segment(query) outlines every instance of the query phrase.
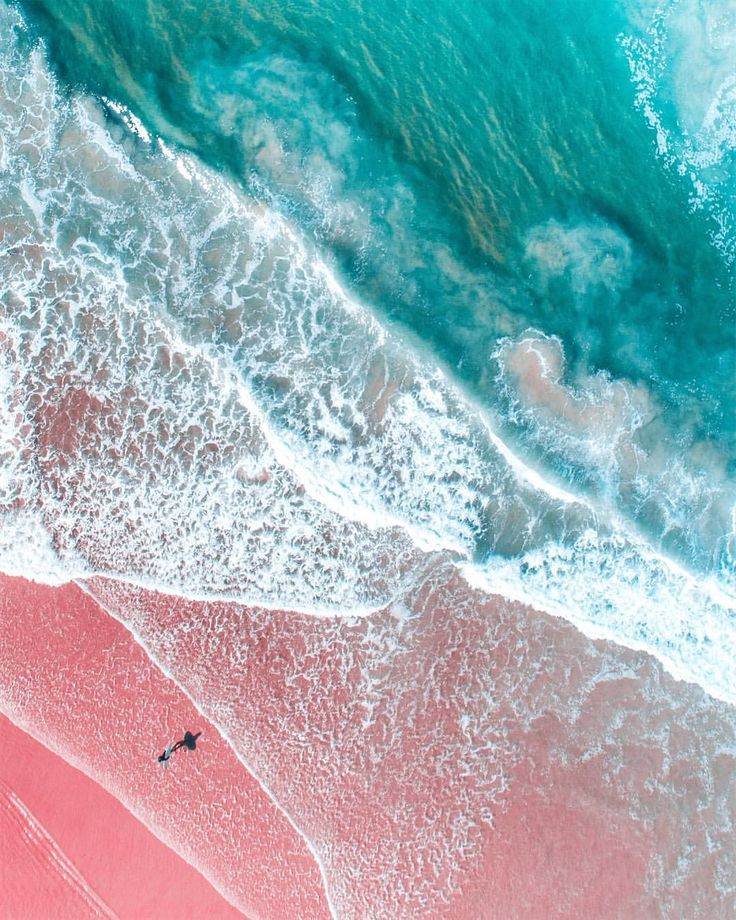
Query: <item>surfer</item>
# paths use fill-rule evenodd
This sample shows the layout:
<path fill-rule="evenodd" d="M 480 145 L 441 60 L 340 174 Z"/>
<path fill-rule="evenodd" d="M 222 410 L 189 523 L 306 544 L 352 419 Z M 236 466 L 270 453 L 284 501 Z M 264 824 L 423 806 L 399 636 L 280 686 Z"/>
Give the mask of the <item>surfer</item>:
<path fill-rule="evenodd" d="M 157 759 L 165 769 L 168 765 L 169 759 L 173 753 L 184 747 L 190 750 L 196 750 L 196 742 L 202 733 L 200 731 L 193 735 L 190 731 L 186 731 L 183 739 L 176 742 L 170 742 L 166 749 Z"/>
<path fill-rule="evenodd" d="M 158 757 L 158 762 L 161 763 L 165 770 L 168 766 L 169 760 L 172 752 L 173 746 L 173 741 L 167 747 L 163 753 Z"/>

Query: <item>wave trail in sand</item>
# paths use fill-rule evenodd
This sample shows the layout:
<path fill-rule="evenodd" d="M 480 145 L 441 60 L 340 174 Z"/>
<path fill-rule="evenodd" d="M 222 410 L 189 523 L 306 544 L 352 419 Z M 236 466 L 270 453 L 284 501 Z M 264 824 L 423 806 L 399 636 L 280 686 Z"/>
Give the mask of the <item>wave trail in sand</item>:
<path fill-rule="evenodd" d="M 15 909 L 22 909 L 28 917 L 34 910 L 33 904 L 38 904 L 40 911 L 47 910 L 50 904 L 54 905 L 56 916 L 87 916 L 113 920 L 116 916 L 100 898 L 46 830 L 18 796 L 4 783 L 0 782 L 0 824 L 3 828 L 3 892 L 0 896 L 0 910 L 8 917 Z M 14 890 L 19 880 L 26 882 L 30 874 L 34 883 L 21 891 Z M 29 872 L 29 863 L 37 868 Z"/>

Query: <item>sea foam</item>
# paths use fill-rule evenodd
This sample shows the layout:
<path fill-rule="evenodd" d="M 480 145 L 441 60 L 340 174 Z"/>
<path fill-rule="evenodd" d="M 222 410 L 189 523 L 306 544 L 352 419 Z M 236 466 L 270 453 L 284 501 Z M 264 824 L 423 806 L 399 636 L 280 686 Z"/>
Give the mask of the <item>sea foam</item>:
<path fill-rule="evenodd" d="M 198 598 L 228 597 L 247 603 L 332 615 L 374 612 L 400 594 L 430 552 L 451 557 L 485 590 L 508 594 L 659 657 L 675 673 L 732 702 L 736 694 L 722 655 L 733 646 L 732 606 L 725 573 L 696 577 L 651 548 L 601 497 L 578 495 L 517 457 L 498 435 L 492 415 L 465 395 L 434 362 L 381 323 L 372 310 L 349 292 L 312 242 L 286 217 L 185 153 L 160 143 L 123 107 L 82 96 L 63 98 L 38 46 L 27 56 L 13 38 L 21 20 L 4 8 L 0 113 L 3 161 L 0 188 L 4 209 L 0 343 L 5 362 L 2 399 L 5 529 L 23 525 L 23 557 L 0 556 L 6 569 L 43 580 L 101 574 Z M 42 542 L 26 521 L 42 522 L 48 537 Z M 53 557 L 33 554 L 33 544 L 53 546 Z"/>
<path fill-rule="evenodd" d="M 627 55 L 637 93 L 637 103 L 656 135 L 658 151 L 664 162 L 689 179 L 692 189 L 691 203 L 694 208 L 707 207 L 714 219 L 713 240 L 730 264 L 736 260 L 736 180 L 733 168 L 733 156 L 736 144 L 736 15 L 731 4 L 718 0 L 707 2 L 668 0 L 655 6 L 631 0 L 626 4 L 633 26 L 618 39 Z"/>

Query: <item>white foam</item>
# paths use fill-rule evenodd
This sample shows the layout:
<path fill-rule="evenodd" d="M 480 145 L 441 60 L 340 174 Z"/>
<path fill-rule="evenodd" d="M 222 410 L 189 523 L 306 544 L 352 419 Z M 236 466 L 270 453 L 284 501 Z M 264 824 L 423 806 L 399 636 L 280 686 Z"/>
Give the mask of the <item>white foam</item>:
<path fill-rule="evenodd" d="M 720 229 L 712 234 L 714 242 L 730 264 L 736 259 L 736 188 L 730 164 L 736 145 L 736 14 L 729 0 L 664 0 L 655 6 L 636 0 L 628 0 L 626 5 L 633 29 L 618 38 L 628 57 L 633 81 L 637 88 L 637 103 L 656 135 L 658 153 L 665 163 L 690 179 L 693 189 L 692 208 L 708 207 Z M 673 124 L 664 113 L 672 102 L 676 108 L 676 120 Z"/>
<path fill-rule="evenodd" d="M 124 122 L 130 131 L 142 139 L 145 143 L 151 143 L 152 137 L 141 121 L 129 108 L 102 95 L 101 99 L 108 109 L 118 115 Z"/>
<path fill-rule="evenodd" d="M 736 652 L 736 599 L 711 580 L 699 580 L 645 544 L 619 535 L 607 538 L 588 531 L 574 545 L 546 545 L 543 552 L 526 554 L 518 560 L 491 560 L 484 566 L 463 566 L 463 573 L 471 584 L 483 590 L 493 592 L 571 621 L 589 638 L 611 641 L 654 655 L 674 678 L 698 684 L 714 697 L 733 705 L 736 701 L 736 687 L 732 665 Z"/>
<path fill-rule="evenodd" d="M 672 622 L 698 624 L 705 581 L 693 592 L 666 557 L 653 567 L 649 548 L 601 503 L 585 502 L 523 462 L 495 432 L 492 418 L 466 397 L 438 367 L 391 332 L 347 290 L 311 244 L 281 214 L 246 196 L 221 176 L 142 133 L 131 113 L 106 101 L 138 137 L 112 138 L 103 108 L 82 96 L 65 103 L 35 57 L 30 63 L 17 55 L 9 32 L 0 51 L 0 136 L 11 167 L 0 176 L 0 195 L 10 219 L 2 266 L 1 348 L 13 357 L 0 382 L 0 479 L 7 511 L 0 565 L 46 581 L 95 572 L 196 598 L 230 598 L 271 608 L 285 607 L 327 615 L 363 615 L 389 603 L 404 590 L 427 552 L 449 553 L 460 562 L 492 557 L 479 569 L 488 584 L 559 613 L 629 643 L 638 642 L 720 694 L 734 693 L 726 673 L 718 678 L 707 646 L 668 648 L 668 622 L 644 599 L 651 636 L 634 636 L 626 615 L 638 577 L 644 591 L 678 605 Z M 7 87 L 11 77 L 27 78 L 37 141 L 31 148 L 18 139 L 30 116 Z M 710 645 L 729 648 L 733 631 L 726 616 L 714 610 L 706 619 Z M 580 575 L 600 582 L 581 606 Z M 607 552 L 621 556 L 620 566 L 594 574 Z M 619 268 L 625 273 L 627 247 L 618 240 Z M 550 377 L 548 392 L 569 398 Z"/>

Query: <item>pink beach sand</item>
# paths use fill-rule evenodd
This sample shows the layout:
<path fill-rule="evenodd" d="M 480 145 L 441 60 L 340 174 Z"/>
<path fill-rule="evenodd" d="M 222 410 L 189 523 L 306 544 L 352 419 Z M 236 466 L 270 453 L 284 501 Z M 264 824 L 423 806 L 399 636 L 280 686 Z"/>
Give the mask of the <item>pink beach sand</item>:
<path fill-rule="evenodd" d="M 476 594 L 449 565 L 436 564 L 390 608 L 364 619 L 319 619 L 291 612 L 190 601 L 102 578 L 54 589 L 5 578 L 0 617 L 0 709 L 101 784 L 247 916 L 291 920 L 318 920 L 332 913 L 347 920 L 509 920 L 686 918 L 716 920 L 736 915 L 736 869 L 732 835 L 736 790 L 736 725 L 733 712 L 691 685 L 675 682 L 648 656 L 587 639 L 569 624 L 499 598 Z M 166 774 L 155 763 L 156 752 L 186 730 L 203 732 L 196 751 L 177 752 Z M 101 896 L 113 898 L 92 869 L 80 864 Z"/>
<path fill-rule="evenodd" d="M 98 915 L 103 905 L 120 918 L 137 918 L 171 914 L 192 919 L 206 915 L 227 920 L 241 916 L 198 872 L 155 837 L 121 803 L 98 785 L 0 715 L 0 733 L 3 755 L 0 761 L 0 798 L 4 831 L 0 836 L 0 917 L 11 918 L 51 916 L 64 920 Z"/>
<path fill-rule="evenodd" d="M 112 860 L 133 833 L 145 836 L 151 853 L 167 853 L 138 823 L 137 817 L 180 857 L 168 852 L 156 890 L 167 889 L 179 915 L 223 917 L 238 915 L 182 859 L 200 869 L 212 885 L 244 915 L 277 920 L 326 917 L 320 873 L 305 843 L 220 736 L 175 685 L 155 668 L 129 633 L 75 585 L 51 588 L 3 577 L 0 601 L 0 710 L 102 786 L 131 810 L 116 840 L 116 823 L 107 817 L 114 806 L 117 816 L 128 813 L 100 789 L 95 792 L 107 805 L 97 810 L 101 822 L 88 830 L 97 852 L 84 850 L 90 816 L 85 810 L 86 792 L 95 785 L 48 753 L 44 761 L 52 767 L 27 774 L 22 785 L 17 782 L 20 766 L 7 767 L 2 775 L 9 789 L 21 797 L 83 875 L 119 915 L 144 919 L 160 915 L 158 908 L 143 890 L 123 896 L 128 886 L 135 887 L 140 862 L 133 852 L 118 866 Z M 155 758 L 169 741 L 181 738 L 186 730 L 201 733 L 194 751 L 183 749 L 172 756 L 171 768 L 164 772 Z M 77 778 L 67 798 L 50 790 L 46 776 L 55 783 L 58 769 Z M 79 810 L 79 818 L 64 832 L 64 818 Z M 112 842 L 104 846 L 99 832 L 106 824 Z M 31 741 L 19 748 L 23 757 Z M 75 843 L 75 826 L 81 838 Z M 159 863 L 152 861 L 153 875 Z"/>
<path fill-rule="evenodd" d="M 339 918 L 446 918 L 450 920 L 489 920 L 565 918 L 731 917 L 736 909 L 736 892 L 721 880 L 736 877 L 731 833 L 736 787 L 734 713 L 693 686 L 674 681 L 648 656 L 587 639 L 569 624 L 515 604 L 471 591 L 450 566 L 432 565 L 421 582 L 387 610 L 365 619 L 318 619 L 294 613 L 247 608 L 231 603 L 195 603 L 97 578 L 88 587 L 106 606 L 128 621 L 148 651 L 195 698 L 311 840 L 324 867 L 331 902 Z"/>

